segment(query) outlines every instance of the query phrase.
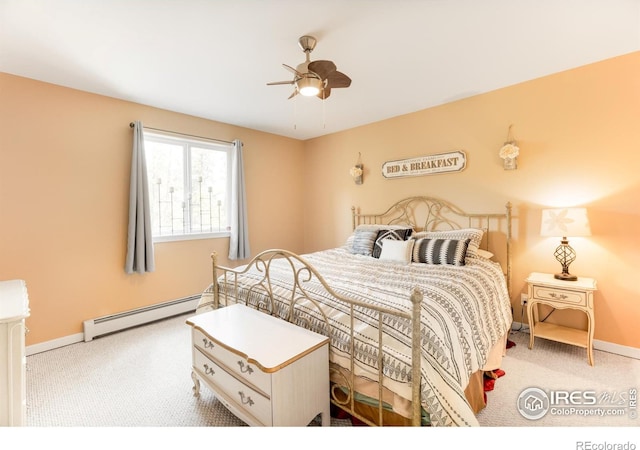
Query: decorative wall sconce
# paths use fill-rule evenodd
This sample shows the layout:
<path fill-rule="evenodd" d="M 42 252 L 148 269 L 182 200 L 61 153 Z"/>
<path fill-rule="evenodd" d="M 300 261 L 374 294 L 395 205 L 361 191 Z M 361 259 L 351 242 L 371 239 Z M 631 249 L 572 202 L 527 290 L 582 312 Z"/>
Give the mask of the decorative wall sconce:
<path fill-rule="evenodd" d="M 519 155 L 519 148 L 516 144 L 516 142 L 512 135 L 511 129 L 513 125 L 510 125 L 508 132 L 507 139 L 503 146 L 500 150 L 499 155 L 503 160 L 503 165 L 505 170 L 515 170 L 517 167 L 517 158 Z"/>
<path fill-rule="evenodd" d="M 361 161 L 361 154 L 359 153 L 358 159 L 356 164 L 350 169 L 350 174 L 353 179 L 355 183 L 355 184 L 360 185 L 363 183 L 363 165 Z"/>

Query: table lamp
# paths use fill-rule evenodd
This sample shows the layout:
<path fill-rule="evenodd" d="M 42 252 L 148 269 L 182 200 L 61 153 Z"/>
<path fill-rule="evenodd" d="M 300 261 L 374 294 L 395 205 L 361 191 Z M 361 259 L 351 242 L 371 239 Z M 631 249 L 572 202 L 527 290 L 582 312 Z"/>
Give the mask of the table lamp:
<path fill-rule="evenodd" d="M 561 237 L 561 243 L 555 250 L 554 255 L 562 267 L 562 272 L 554 275 L 556 279 L 568 281 L 577 281 L 577 276 L 570 274 L 568 269 L 570 264 L 576 259 L 576 255 L 575 250 L 568 244 L 568 237 L 575 237 L 590 236 L 591 234 L 586 208 L 562 208 L 558 209 L 543 209 L 541 223 L 541 236 L 546 237 Z"/>

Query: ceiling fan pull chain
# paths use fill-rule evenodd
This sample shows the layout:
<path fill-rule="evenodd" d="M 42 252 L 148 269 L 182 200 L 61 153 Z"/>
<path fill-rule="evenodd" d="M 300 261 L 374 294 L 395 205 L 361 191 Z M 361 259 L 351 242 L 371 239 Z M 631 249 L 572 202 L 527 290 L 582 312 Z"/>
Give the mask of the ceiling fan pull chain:
<path fill-rule="evenodd" d="M 323 129 L 327 128 L 326 127 L 326 119 L 325 102 L 326 100 L 323 95 L 322 101 L 322 105 L 323 123 Z"/>
<path fill-rule="evenodd" d="M 298 98 L 294 97 L 293 106 L 293 129 L 296 130 L 297 128 L 297 99 Z"/>

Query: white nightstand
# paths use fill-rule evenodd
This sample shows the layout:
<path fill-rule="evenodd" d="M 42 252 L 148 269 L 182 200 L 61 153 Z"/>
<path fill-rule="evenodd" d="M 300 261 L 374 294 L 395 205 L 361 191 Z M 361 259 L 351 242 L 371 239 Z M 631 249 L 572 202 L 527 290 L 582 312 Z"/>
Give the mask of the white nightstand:
<path fill-rule="evenodd" d="M 565 281 L 554 278 L 553 274 L 539 273 L 531 273 L 526 280 L 528 284 L 528 294 L 527 313 L 530 331 L 530 338 L 529 349 L 533 348 L 535 336 L 581 347 L 586 348 L 589 364 L 594 366 L 593 351 L 593 337 L 595 324 L 593 294 L 596 289 L 596 280 L 580 276 L 577 281 Z M 539 321 L 537 304 L 543 304 L 560 309 L 569 308 L 583 311 L 587 317 L 587 330 L 582 330 Z"/>

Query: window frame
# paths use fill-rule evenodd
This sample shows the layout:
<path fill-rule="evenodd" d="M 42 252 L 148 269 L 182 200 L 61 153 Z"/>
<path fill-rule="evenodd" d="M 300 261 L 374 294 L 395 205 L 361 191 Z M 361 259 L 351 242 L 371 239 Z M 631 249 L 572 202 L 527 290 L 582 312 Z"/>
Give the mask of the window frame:
<path fill-rule="evenodd" d="M 193 213 L 191 201 L 186 201 L 191 198 L 193 192 L 191 184 L 191 172 L 192 146 L 223 152 L 227 154 L 227 177 L 225 190 L 225 209 L 227 220 L 231 217 L 232 158 L 233 154 L 233 143 L 226 143 L 189 136 L 177 135 L 167 132 L 143 130 L 145 145 L 145 158 L 149 160 L 149 153 L 147 149 L 147 140 L 155 142 L 183 146 L 183 162 L 184 196 L 183 200 L 189 205 L 188 212 L 188 227 L 191 228 L 191 217 Z M 225 231 L 215 231 L 160 235 L 152 235 L 153 243 L 219 238 L 230 237 L 230 223 L 227 222 Z M 152 177 L 148 175 L 148 189 L 151 190 L 153 185 Z"/>

